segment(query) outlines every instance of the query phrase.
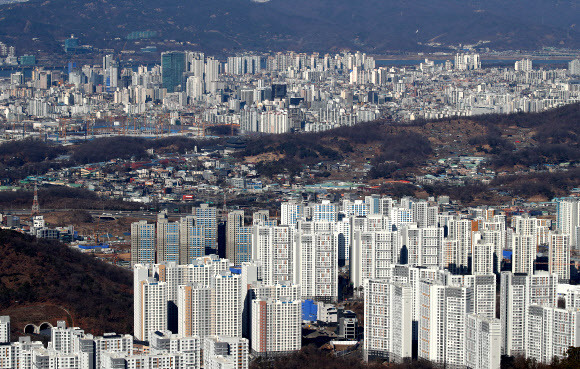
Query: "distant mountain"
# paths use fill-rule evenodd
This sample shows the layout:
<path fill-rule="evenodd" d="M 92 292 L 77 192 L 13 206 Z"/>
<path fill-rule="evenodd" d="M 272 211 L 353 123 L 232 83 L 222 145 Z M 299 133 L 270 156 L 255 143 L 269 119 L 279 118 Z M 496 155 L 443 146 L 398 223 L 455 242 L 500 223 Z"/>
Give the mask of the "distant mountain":
<path fill-rule="evenodd" d="M 21 332 L 26 324 L 31 323 L 37 325 L 45 321 L 55 324 L 54 320 L 66 318 L 69 324 L 79 326 L 89 332 L 100 334 L 104 332 L 131 333 L 133 320 L 132 276 L 130 272 L 103 262 L 74 250 L 59 242 L 40 240 L 10 230 L 0 230 L 0 315 L 10 315 L 12 319 L 12 328 Z"/>
<path fill-rule="evenodd" d="M 28 2 L 0 6 L 0 40 L 7 41 L 27 50 L 61 50 L 62 40 L 72 34 L 79 36 L 82 42 L 99 47 L 135 47 L 131 41 L 126 45 L 125 40 L 131 33 L 141 31 L 155 31 L 155 40 L 173 40 L 193 43 L 206 51 L 259 50 L 334 51 L 348 49 L 379 53 L 391 50 L 417 50 L 426 48 L 417 43 L 441 42 L 446 44 L 471 43 L 487 39 L 489 48 L 536 49 L 543 46 L 580 47 L 580 39 L 576 24 L 580 10 L 580 0 L 360 0 L 272 0 L 267 2 L 244 0 L 198 0 L 194 1 L 174 0 L 33 0 Z M 137 48 L 149 44 L 143 41 Z"/>

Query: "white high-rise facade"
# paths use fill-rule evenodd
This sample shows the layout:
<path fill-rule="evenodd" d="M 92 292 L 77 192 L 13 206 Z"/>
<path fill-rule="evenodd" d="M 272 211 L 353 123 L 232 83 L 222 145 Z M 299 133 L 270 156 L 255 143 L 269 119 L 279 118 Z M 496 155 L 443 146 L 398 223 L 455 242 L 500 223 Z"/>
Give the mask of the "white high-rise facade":
<path fill-rule="evenodd" d="M 576 309 L 563 309 L 547 306 L 529 305 L 526 324 L 526 337 L 525 354 L 527 358 L 535 359 L 538 363 L 551 364 L 554 358 L 562 359 L 567 356 L 567 352 L 570 347 L 576 347 L 580 346 L 580 312 Z"/>
<path fill-rule="evenodd" d="M 494 318 L 488 318 L 474 314 L 468 314 L 466 320 L 466 367 L 474 369 L 499 369 L 501 360 L 501 324 L 499 320 Z"/>
<path fill-rule="evenodd" d="M 534 270 L 534 262 L 536 258 L 537 248 L 537 241 L 535 236 L 533 235 L 513 234 L 512 239 L 512 246 L 513 250 L 512 259 L 512 273 L 518 273 L 533 274 Z"/>
<path fill-rule="evenodd" d="M 515 356 L 516 355 L 525 355 L 526 339 L 526 329 L 528 309 L 530 305 L 536 304 L 548 306 L 555 306 L 556 302 L 556 287 L 558 280 L 558 276 L 554 274 L 550 274 L 546 272 L 538 272 L 534 275 L 516 274 L 508 272 L 501 272 L 501 278 L 500 301 L 500 316 L 502 327 L 502 354 Z"/>
<path fill-rule="evenodd" d="M 570 279 L 570 235 L 559 232 L 552 232 L 549 236 L 549 272 L 557 274 L 560 283 L 567 283 Z"/>
<path fill-rule="evenodd" d="M 570 244 L 572 249 L 578 248 L 580 232 L 580 199 L 576 198 L 566 198 L 557 202 L 557 228 L 562 231 L 562 233 L 570 235 Z"/>
<path fill-rule="evenodd" d="M 134 335 L 138 340 L 148 341 L 154 332 L 160 330 L 166 330 L 168 321 L 167 302 L 167 284 L 163 282 L 159 282 L 152 278 L 139 279 L 136 275 L 134 289 L 135 296 L 134 311 Z"/>
<path fill-rule="evenodd" d="M 210 278 L 211 298 L 211 334 L 214 335 L 232 337 L 241 337 L 242 329 L 242 313 L 241 290 L 241 276 L 227 272 L 221 273 Z"/>
<path fill-rule="evenodd" d="M 263 283 L 270 285 L 280 283 L 284 284 L 293 282 L 297 278 L 295 274 L 295 254 L 294 236 L 295 230 L 289 226 L 255 226 L 252 238 L 252 259 L 261 262 L 260 272 Z"/>
<path fill-rule="evenodd" d="M 10 321 L 10 317 L 8 316 L 0 316 L 0 343 L 9 343 L 10 341 L 11 330 Z"/>
<path fill-rule="evenodd" d="M 299 300 L 292 300 L 288 298 L 280 299 L 258 299 L 252 301 L 252 328 L 251 332 L 252 340 L 251 348 L 253 353 L 260 356 L 268 356 L 286 354 L 300 350 L 301 346 L 302 302 Z"/>
<path fill-rule="evenodd" d="M 318 231 L 315 229 L 317 222 L 300 222 L 296 237 L 296 242 L 297 264 L 299 271 L 296 275 L 295 283 L 300 284 L 302 297 L 306 299 L 314 299 L 332 302 L 337 301 L 338 297 L 338 247 L 333 233 L 329 231 Z"/>
<path fill-rule="evenodd" d="M 247 339 L 237 337 L 215 336 L 208 336 L 203 341 L 203 365 L 204 369 L 248 369 L 249 365 L 249 343 Z"/>
<path fill-rule="evenodd" d="M 464 367 L 466 363 L 465 350 L 466 338 L 465 334 L 466 326 L 466 316 L 470 313 L 472 289 L 464 287 L 453 287 L 424 281 L 420 283 L 421 293 L 421 317 L 419 323 L 419 357 L 428 360 L 453 367 Z"/>
<path fill-rule="evenodd" d="M 198 336 L 202 338 L 211 334 L 211 298 L 212 296 L 210 287 L 205 285 L 190 283 L 178 286 L 177 304 L 178 310 L 178 333 L 185 336 Z"/>
<path fill-rule="evenodd" d="M 365 335 L 363 353 L 365 360 L 376 358 L 386 359 L 392 362 L 400 362 L 404 359 L 412 357 L 413 313 L 413 291 L 411 285 L 405 284 L 393 283 L 386 279 L 380 280 L 365 280 L 364 285 L 364 317 L 364 329 Z"/>
<path fill-rule="evenodd" d="M 371 279 L 384 278 L 389 275 L 391 265 L 399 263 L 400 247 L 400 240 L 397 232 L 387 231 L 355 231 L 354 234 L 351 258 L 352 262 L 350 263 L 351 279 L 355 288 L 363 287 L 364 280 Z"/>

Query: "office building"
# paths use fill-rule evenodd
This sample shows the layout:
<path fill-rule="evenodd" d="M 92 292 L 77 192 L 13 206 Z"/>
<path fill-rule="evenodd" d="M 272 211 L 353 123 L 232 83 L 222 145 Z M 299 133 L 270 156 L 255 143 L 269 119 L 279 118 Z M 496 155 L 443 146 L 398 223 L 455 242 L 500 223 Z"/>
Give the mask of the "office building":
<path fill-rule="evenodd" d="M 182 84 L 183 74 L 186 70 L 186 57 L 185 53 L 177 51 L 170 52 L 166 52 L 162 53 L 161 57 L 162 79 L 162 85 L 167 91 L 169 93 L 175 92 L 177 87 Z"/>

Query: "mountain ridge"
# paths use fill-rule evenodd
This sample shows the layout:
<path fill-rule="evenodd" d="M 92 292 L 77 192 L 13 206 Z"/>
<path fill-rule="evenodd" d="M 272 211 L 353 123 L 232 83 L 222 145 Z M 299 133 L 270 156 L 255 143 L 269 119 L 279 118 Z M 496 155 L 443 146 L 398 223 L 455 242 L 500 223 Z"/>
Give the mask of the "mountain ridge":
<path fill-rule="evenodd" d="M 60 51 L 62 40 L 72 34 L 78 35 L 82 42 L 99 47 L 124 47 L 127 35 L 132 32 L 146 30 L 156 31 L 158 36 L 154 41 L 171 40 L 189 42 L 206 51 L 266 50 L 324 51 L 357 50 L 378 53 L 394 50 L 414 50 L 431 49 L 418 43 L 440 42 L 446 44 L 467 44 L 487 40 L 490 48 L 517 49 L 536 49 L 545 46 L 580 47 L 580 37 L 575 28 L 575 15 L 580 11 L 580 0 L 550 2 L 543 0 L 515 0 L 506 4 L 498 0 L 476 1 L 439 0 L 435 1 L 419 0 L 413 2 L 406 0 L 365 0 L 356 3 L 346 0 L 307 0 L 256 2 L 248 0 L 198 0 L 194 2 L 171 0 L 160 2 L 153 0 L 121 0 L 114 2 L 107 0 L 84 1 L 80 0 L 32 0 L 28 2 L 0 5 L 0 39 L 17 44 L 22 49 Z M 40 41 L 30 42 L 32 37 L 38 37 Z"/>
<path fill-rule="evenodd" d="M 13 331 L 21 332 L 27 323 L 37 323 L 28 311 L 32 308 L 36 310 L 34 315 L 46 320 L 55 315 L 55 309 L 65 311 L 72 319 L 75 324 L 92 333 L 99 334 L 105 332 L 132 333 L 132 307 L 133 303 L 132 292 L 132 277 L 131 272 L 108 264 L 74 250 L 59 242 L 39 239 L 10 230 L 0 230 L 0 315 L 11 314 Z"/>

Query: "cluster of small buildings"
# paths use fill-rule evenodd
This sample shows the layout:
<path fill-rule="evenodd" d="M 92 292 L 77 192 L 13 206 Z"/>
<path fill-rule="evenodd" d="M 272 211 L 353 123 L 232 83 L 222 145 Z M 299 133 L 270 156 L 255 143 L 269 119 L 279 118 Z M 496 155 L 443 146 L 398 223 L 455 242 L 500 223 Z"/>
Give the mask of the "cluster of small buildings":
<path fill-rule="evenodd" d="M 51 339 L 46 348 L 41 341 L 31 341 L 31 337 L 21 337 L 18 342 L 12 342 L 3 334 L 6 330 L 10 331 L 10 318 L 3 315 L 0 319 L 0 368 L 9 369 L 126 369 L 134 368 L 149 369 L 194 369 L 198 368 L 219 369 L 247 369 L 249 362 L 247 340 L 214 336 L 201 337 L 175 335 L 168 331 L 155 331 L 147 345 L 136 340 L 133 336 L 126 334 L 106 333 L 102 336 L 94 336 L 77 327 L 67 327 L 65 321 L 59 321 L 57 326 L 51 328 Z"/>

